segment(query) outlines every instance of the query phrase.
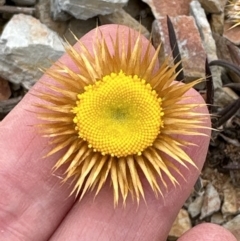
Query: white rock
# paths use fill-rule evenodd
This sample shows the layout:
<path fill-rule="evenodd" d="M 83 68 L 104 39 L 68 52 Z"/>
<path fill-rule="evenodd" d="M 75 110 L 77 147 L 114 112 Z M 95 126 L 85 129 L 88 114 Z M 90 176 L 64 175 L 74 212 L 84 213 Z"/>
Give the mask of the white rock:
<path fill-rule="evenodd" d="M 217 191 L 211 183 L 209 183 L 206 188 L 205 194 L 204 197 L 203 204 L 201 210 L 201 214 L 200 219 L 203 219 L 209 216 L 218 211 L 219 211 L 221 205 L 221 201 L 219 195 Z"/>
<path fill-rule="evenodd" d="M 61 20 L 62 18 L 61 14 L 65 14 L 68 13 L 78 19 L 87 20 L 85 19 L 91 18 L 98 15 L 104 15 L 112 13 L 123 7 L 123 6 L 127 4 L 128 0 L 51 0 L 51 10 L 53 17 L 54 20 Z"/>
<path fill-rule="evenodd" d="M 36 4 L 36 0 L 11 0 L 14 2 L 18 5 L 30 6 L 34 6 L 32 5 Z"/>
<path fill-rule="evenodd" d="M 187 231 L 192 227 L 190 218 L 187 211 L 183 209 L 181 209 L 178 214 L 178 215 L 175 220 L 173 224 L 169 233 L 169 237 L 172 241 L 173 238 L 174 240 L 179 237 Z"/>
<path fill-rule="evenodd" d="M 238 215 L 229 221 L 225 224 L 222 226 L 224 227 L 230 231 L 236 238 L 239 241 L 240 239 L 240 214 Z"/>
<path fill-rule="evenodd" d="M 233 186 L 230 182 L 226 182 L 223 186 L 223 190 L 224 200 L 221 210 L 223 215 L 225 216 L 234 215 L 238 214 L 240 211 L 240 188 L 237 188 Z"/>
<path fill-rule="evenodd" d="M 200 196 L 198 196 L 192 203 L 191 202 L 188 208 L 188 211 L 192 218 L 194 218 L 198 216 L 200 214 L 203 202 L 203 195 Z"/>
<path fill-rule="evenodd" d="M 49 29 L 38 20 L 30 16 L 19 14 L 14 16 L 7 24 L 4 29 L 0 38 L 0 76 L 16 84 L 21 83 L 28 90 L 39 78 L 43 74 L 37 69 L 40 67 L 46 67 L 50 66 L 50 61 L 47 60 L 55 61 L 65 52 L 61 41 L 57 34 Z"/>

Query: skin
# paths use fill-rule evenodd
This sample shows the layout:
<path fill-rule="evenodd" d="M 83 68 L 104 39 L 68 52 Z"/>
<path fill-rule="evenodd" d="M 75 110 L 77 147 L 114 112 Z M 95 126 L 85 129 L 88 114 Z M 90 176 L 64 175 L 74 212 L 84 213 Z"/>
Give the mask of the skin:
<path fill-rule="evenodd" d="M 87 193 L 79 203 L 73 196 L 68 197 L 71 191 L 71 182 L 63 184 L 61 182 L 64 171 L 64 167 L 52 174 L 52 168 L 61 153 L 56 154 L 45 159 L 41 159 L 50 149 L 47 138 L 43 138 L 33 126 L 38 122 L 32 103 L 39 102 L 33 94 L 37 90 L 43 88 L 39 81 L 11 113 L 0 123 L 0 167 L 0 240 L 23 241 L 64 240 L 147 240 L 165 241 L 175 217 L 189 195 L 203 165 L 208 147 L 209 137 L 204 136 L 183 138 L 198 145 L 185 150 L 198 166 L 199 170 L 189 165 L 189 169 L 178 166 L 186 181 L 178 175 L 175 175 L 180 185 L 175 187 L 168 182 L 168 190 L 163 190 L 164 197 L 156 198 L 144 180 L 143 183 L 145 191 L 146 203 L 141 199 L 139 206 L 129 198 L 125 209 L 121 204 L 114 210 L 112 190 L 107 183 L 95 199 L 93 193 Z M 231 233 L 219 226 L 211 224 L 202 224 L 189 231 L 181 237 L 179 241 L 194 240 L 207 240 L 232 241 L 236 240 Z M 117 26 L 110 25 L 99 27 L 110 43 L 109 35 L 115 37 Z M 95 34 L 91 31 L 81 39 L 90 51 Z M 186 94 L 194 96 L 190 102 L 203 103 L 205 102 L 196 91 L 191 90 Z M 73 69 L 76 68 L 68 56 L 64 55 L 60 60 Z M 119 27 L 126 38 L 129 30 L 125 27 Z M 45 74 L 40 81 L 45 82 L 52 82 Z M 199 107 L 198 112 L 207 113 L 206 107 Z M 210 137 L 210 129 L 200 130 Z M 206 118 L 206 126 L 210 126 L 210 120 Z M 143 37 L 142 41 L 146 46 L 147 40 Z"/>

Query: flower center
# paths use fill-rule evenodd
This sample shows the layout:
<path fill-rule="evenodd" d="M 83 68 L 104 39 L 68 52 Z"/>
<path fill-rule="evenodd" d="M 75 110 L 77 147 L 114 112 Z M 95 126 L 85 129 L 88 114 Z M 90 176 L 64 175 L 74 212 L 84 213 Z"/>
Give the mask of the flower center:
<path fill-rule="evenodd" d="M 118 74 L 114 73 L 104 76 L 102 80 L 97 81 L 94 85 L 85 86 L 85 92 L 78 94 L 78 99 L 73 110 L 75 114 L 73 121 L 76 125 L 76 130 L 78 130 L 79 137 L 87 141 L 94 150 L 100 152 L 104 155 L 107 154 L 119 157 L 136 154 L 140 155 L 143 150 L 152 145 L 157 136 L 160 132 L 160 128 L 164 125 L 161 118 L 163 114 L 161 106 L 161 99 L 146 81 L 141 79 L 136 75 L 133 76 L 124 74 L 121 70 Z"/>

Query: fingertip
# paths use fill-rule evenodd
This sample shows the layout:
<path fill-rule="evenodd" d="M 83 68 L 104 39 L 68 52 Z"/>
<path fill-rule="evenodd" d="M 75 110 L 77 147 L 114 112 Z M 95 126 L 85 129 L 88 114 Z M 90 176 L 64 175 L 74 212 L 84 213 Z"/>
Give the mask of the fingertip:
<path fill-rule="evenodd" d="M 215 224 L 209 223 L 202 223 L 204 224 L 200 224 L 194 227 L 190 230 L 188 231 L 179 238 L 178 241 L 192 241 L 190 240 L 199 241 L 207 241 L 205 240 L 212 241 L 237 241 L 237 240 L 231 232 L 221 226 Z"/>

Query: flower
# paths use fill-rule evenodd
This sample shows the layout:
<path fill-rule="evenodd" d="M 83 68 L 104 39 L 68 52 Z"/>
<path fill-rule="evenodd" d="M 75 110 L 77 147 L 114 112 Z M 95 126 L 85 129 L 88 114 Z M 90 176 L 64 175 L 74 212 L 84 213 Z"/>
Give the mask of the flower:
<path fill-rule="evenodd" d="M 65 154 L 55 163 L 55 169 L 67 164 L 64 182 L 72 178 L 75 182 L 72 192 L 82 198 L 87 191 L 95 189 L 97 195 L 109 177 L 113 190 L 114 204 L 118 205 L 120 195 L 125 205 L 129 192 L 139 203 L 140 197 L 144 197 L 144 189 L 138 172 L 143 173 L 154 193 L 163 195 L 159 183 L 167 186 L 164 174 L 175 186 L 178 182 L 172 173 L 176 172 L 182 175 L 174 163 L 179 163 L 187 168 L 187 164 L 196 165 L 181 147 L 192 145 L 186 141 L 177 139 L 175 134 L 188 135 L 202 135 L 197 129 L 204 128 L 204 116 L 193 110 L 199 104 L 183 103 L 182 99 L 191 98 L 184 95 L 187 91 L 202 80 L 197 80 L 191 83 L 185 84 L 173 81 L 179 73 L 175 73 L 176 65 L 169 67 L 167 58 L 156 71 L 156 65 L 160 48 L 159 46 L 153 57 L 151 53 L 151 44 L 150 41 L 145 51 L 140 33 L 136 38 L 129 29 L 127 42 L 121 38 L 119 28 L 110 48 L 101 32 L 97 27 L 92 54 L 80 40 L 77 44 L 78 48 L 67 45 L 65 50 L 75 64 L 77 70 L 74 71 L 59 61 L 53 67 L 44 71 L 56 82 L 52 84 L 43 83 L 46 89 L 36 95 L 46 102 L 34 104 L 40 109 L 38 116 L 42 121 L 39 127 L 45 137 L 51 138 L 52 150 L 45 156 L 49 156 L 63 149 Z M 131 38 L 136 39 L 133 44 Z"/>

